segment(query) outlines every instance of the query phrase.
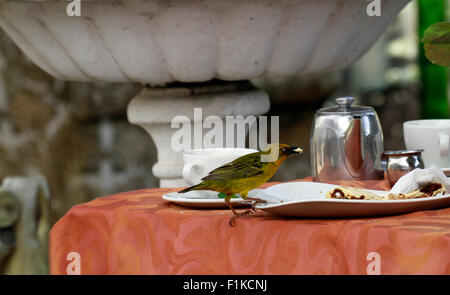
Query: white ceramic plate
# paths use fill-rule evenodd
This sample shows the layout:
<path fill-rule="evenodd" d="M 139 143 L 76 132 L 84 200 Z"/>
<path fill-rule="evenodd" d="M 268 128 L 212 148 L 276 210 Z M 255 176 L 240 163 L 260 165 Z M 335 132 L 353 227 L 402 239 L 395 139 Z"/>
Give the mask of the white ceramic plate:
<path fill-rule="evenodd" d="M 442 208 L 450 205 L 450 194 L 428 198 L 405 200 L 357 200 L 327 199 L 325 196 L 328 191 L 338 186 L 335 185 L 307 182 L 292 182 L 275 185 L 259 192 L 256 196 L 263 198 L 265 193 L 269 197 L 275 195 L 281 195 L 290 200 L 279 203 L 256 204 L 256 208 L 269 212 L 276 215 L 292 217 L 314 217 L 319 218 L 342 217 L 354 217 L 371 216 L 400 214 L 423 210 Z M 387 191 L 381 191 L 369 190 L 378 194 L 387 194 Z"/>
<path fill-rule="evenodd" d="M 191 191 L 186 193 L 182 193 L 174 192 L 163 195 L 162 198 L 165 200 L 173 202 L 179 205 L 191 207 L 202 208 L 228 208 L 223 198 L 218 198 L 218 192 L 214 191 L 206 190 L 200 190 L 196 191 Z M 245 202 L 241 197 L 231 199 L 231 203 L 234 207 L 239 206 L 248 206 L 251 204 L 249 202 Z M 256 189 L 249 192 L 248 196 L 250 197 L 255 196 L 257 192 L 261 191 L 260 189 Z"/>

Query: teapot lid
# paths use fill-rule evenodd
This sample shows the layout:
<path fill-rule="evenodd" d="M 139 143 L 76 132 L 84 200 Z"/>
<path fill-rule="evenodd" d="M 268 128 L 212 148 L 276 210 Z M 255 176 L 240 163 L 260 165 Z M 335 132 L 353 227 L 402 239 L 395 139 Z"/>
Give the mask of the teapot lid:
<path fill-rule="evenodd" d="M 349 115 L 356 116 L 369 115 L 373 115 L 375 112 L 372 107 L 364 106 L 351 106 L 355 99 L 354 97 L 340 97 L 335 100 L 338 105 L 330 107 L 323 108 L 317 111 L 317 114 L 326 115 Z"/>

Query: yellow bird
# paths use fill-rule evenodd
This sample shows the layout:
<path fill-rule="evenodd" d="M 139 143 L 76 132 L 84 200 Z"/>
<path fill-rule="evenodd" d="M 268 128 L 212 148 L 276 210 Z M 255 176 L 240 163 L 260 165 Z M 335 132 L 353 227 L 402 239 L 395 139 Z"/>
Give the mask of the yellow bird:
<path fill-rule="evenodd" d="M 252 200 L 256 202 L 263 201 L 255 198 L 246 198 L 249 191 L 260 186 L 268 181 L 275 173 L 283 161 L 287 159 L 290 155 L 304 152 L 301 148 L 279 143 L 269 145 L 268 150 L 253 153 L 245 155 L 233 161 L 215 169 L 202 179 L 202 182 L 198 184 L 179 191 L 179 193 L 185 193 L 194 190 L 211 190 L 225 194 L 225 201 L 228 207 L 232 210 L 234 217 L 230 220 L 230 224 L 234 225 L 234 218 L 244 214 L 248 214 L 252 211 L 249 210 L 244 213 L 237 213 L 231 204 L 230 199 L 233 194 L 239 193 L 243 199 Z"/>

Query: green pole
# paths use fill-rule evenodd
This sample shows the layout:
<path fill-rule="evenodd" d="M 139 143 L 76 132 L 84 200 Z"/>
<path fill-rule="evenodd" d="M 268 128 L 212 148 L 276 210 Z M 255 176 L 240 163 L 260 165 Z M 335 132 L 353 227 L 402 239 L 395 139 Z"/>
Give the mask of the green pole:
<path fill-rule="evenodd" d="M 420 75 L 422 84 L 421 95 L 420 94 L 422 109 L 422 118 L 427 119 L 431 119 L 450 118 L 450 113 L 449 104 L 447 98 L 447 68 L 433 64 L 425 56 L 423 43 L 420 43 L 419 53 Z M 419 14 L 419 39 L 423 37 L 425 30 L 432 24 L 445 21 L 445 0 L 418 0 Z"/>

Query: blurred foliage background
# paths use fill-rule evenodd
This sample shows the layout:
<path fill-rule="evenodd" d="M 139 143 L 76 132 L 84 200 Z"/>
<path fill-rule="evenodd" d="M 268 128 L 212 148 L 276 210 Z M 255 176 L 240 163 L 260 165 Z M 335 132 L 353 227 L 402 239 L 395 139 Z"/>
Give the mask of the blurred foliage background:
<path fill-rule="evenodd" d="M 42 174 L 48 179 L 51 193 L 51 223 L 55 222 L 73 206 L 100 196 L 147 187 L 158 187 L 157 180 L 152 176 L 151 169 L 156 160 L 156 150 L 149 136 L 140 128 L 128 123 L 126 116 L 126 105 L 143 86 L 136 84 L 76 83 L 55 80 L 31 63 L 2 30 L 0 36 L 0 176 Z M 403 149 L 402 122 L 421 117 L 421 82 L 419 72 L 419 46 L 417 1 L 412 1 L 399 15 L 369 53 L 349 68 L 337 73 L 269 80 L 265 79 L 251 81 L 269 93 L 272 105 L 269 115 L 280 116 L 280 141 L 304 147 L 306 151 L 300 161 L 287 161 L 272 180 L 280 181 L 310 176 L 309 147 L 310 128 L 316 109 L 332 104 L 335 97 L 352 95 L 358 98 L 357 104 L 374 106 L 379 115 L 385 135 L 385 149 Z"/>

